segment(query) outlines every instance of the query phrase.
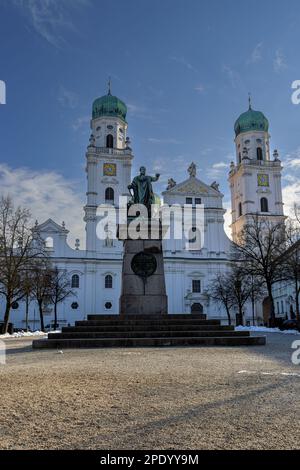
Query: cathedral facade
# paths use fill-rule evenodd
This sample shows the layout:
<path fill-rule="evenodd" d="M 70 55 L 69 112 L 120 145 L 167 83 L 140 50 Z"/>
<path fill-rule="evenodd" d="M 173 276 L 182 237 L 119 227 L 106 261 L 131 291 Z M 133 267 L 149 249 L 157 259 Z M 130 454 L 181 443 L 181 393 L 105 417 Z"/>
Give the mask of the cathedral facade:
<path fill-rule="evenodd" d="M 127 133 L 126 104 L 109 92 L 93 102 L 90 141 L 86 151 L 87 197 L 84 209 L 84 218 L 86 233 L 86 247 L 82 250 L 77 240 L 74 249 L 68 245 L 68 228 L 50 219 L 35 227 L 44 239 L 53 264 L 69 273 L 74 297 L 67 298 L 58 308 L 58 321 L 60 328 L 86 318 L 88 314 L 119 313 L 119 301 L 121 290 L 121 280 L 123 245 L 108 229 L 105 239 L 97 237 L 97 226 L 101 217 L 97 210 L 100 204 L 113 205 L 118 211 L 119 197 L 129 197 L 128 187 L 132 178 L 131 170 L 134 157 Z M 171 177 L 167 188 L 162 194 L 164 204 L 196 207 L 201 204 L 204 209 L 203 238 L 200 243 L 188 248 L 185 238 L 163 240 L 164 261 L 169 314 L 203 312 L 211 319 L 220 319 L 224 324 L 228 320 L 224 309 L 210 299 L 205 290 L 216 274 L 227 272 L 230 266 L 231 241 L 224 232 L 224 219 L 223 196 L 217 183 L 208 184 L 198 179 L 195 164 L 191 164 L 185 181 L 176 183 Z M 281 164 L 276 149 L 271 157 L 267 119 L 261 112 L 253 111 L 249 102 L 249 109 L 239 117 L 235 124 L 236 162 L 231 163 L 229 171 L 229 183 L 231 191 L 232 219 L 232 239 L 237 242 L 239 232 L 252 214 L 257 213 L 269 217 L 275 222 L 283 219 L 283 208 L 281 186 Z M 22 328 L 25 324 L 25 303 L 21 301 L 12 311 L 11 320 L 16 327 Z M 29 323 L 32 330 L 39 327 L 38 310 L 33 301 L 30 305 Z M 45 325 L 51 325 L 54 321 L 52 305 L 45 307 Z M 258 325 L 263 321 L 262 308 L 257 306 L 255 315 Z M 253 318 L 251 308 L 247 306 L 245 313 L 245 321 Z"/>

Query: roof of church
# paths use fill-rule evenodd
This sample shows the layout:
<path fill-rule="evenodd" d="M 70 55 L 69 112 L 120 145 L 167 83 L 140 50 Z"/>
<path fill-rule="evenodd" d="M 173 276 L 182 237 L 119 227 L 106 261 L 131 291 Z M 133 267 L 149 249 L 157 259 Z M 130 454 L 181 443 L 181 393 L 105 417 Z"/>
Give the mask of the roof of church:
<path fill-rule="evenodd" d="M 222 193 L 211 186 L 203 182 L 194 176 L 191 177 L 182 182 L 175 185 L 169 189 L 163 192 L 162 194 L 195 195 L 201 195 L 222 197 L 223 195 Z"/>
<path fill-rule="evenodd" d="M 171 177 L 168 181 L 168 186 L 166 190 L 161 194 L 166 195 L 201 195 L 210 196 L 223 198 L 223 194 L 219 190 L 219 185 L 215 180 L 210 186 L 200 180 L 196 176 L 197 170 L 197 166 L 193 161 L 189 166 L 187 170 L 190 176 L 189 178 L 178 184 Z"/>
<path fill-rule="evenodd" d="M 59 233 L 64 233 L 66 234 L 70 232 L 65 228 L 65 224 L 64 222 L 60 225 L 53 221 L 54 220 L 50 218 L 41 224 L 38 224 L 37 220 L 34 229 L 35 230 L 39 232 L 48 231 L 46 232 Z"/>
<path fill-rule="evenodd" d="M 110 90 L 109 90 L 108 94 L 96 99 L 93 103 L 92 111 L 92 115 L 93 119 L 100 117 L 117 117 L 125 121 L 126 120 L 127 108 L 124 102 L 115 96 L 111 95 Z"/>
<path fill-rule="evenodd" d="M 249 101 L 249 108 L 246 112 L 242 113 L 236 121 L 234 127 L 235 133 L 237 137 L 240 133 L 252 131 L 263 131 L 268 132 L 269 127 L 269 123 L 267 119 L 262 112 L 253 110 Z"/>

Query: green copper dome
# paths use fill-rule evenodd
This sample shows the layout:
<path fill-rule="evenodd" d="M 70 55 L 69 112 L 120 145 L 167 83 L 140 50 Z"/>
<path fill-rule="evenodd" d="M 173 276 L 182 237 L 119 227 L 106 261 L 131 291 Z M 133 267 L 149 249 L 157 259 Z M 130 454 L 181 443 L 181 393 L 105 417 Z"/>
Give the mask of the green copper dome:
<path fill-rule="evenodd" d="M 261 131 L 268 132 L 269 127 L 269 123 L 267 119 L 262 112 L 253 110 L 249 104 L 249 110 L 241 114 L 235 123 L 234 128 L 236 136 L 243 132 L 256 131 Z"/>
<path fill-rule="evenodd" d="M 111 95 L 110 92 L 106 95 L 96 99 L 93 103 L 92 111 L 92 115 L 93 119 L 104 116 L 111 117 L 117 117 L 125 121 L 126 119 L 127 108 L 124 102 L 115 96 Z"/>

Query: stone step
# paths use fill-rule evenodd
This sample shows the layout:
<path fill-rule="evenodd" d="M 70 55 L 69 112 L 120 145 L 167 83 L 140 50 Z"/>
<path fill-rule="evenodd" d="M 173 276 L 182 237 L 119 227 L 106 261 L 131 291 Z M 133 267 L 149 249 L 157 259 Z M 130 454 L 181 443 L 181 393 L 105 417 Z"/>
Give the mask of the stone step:
<path fill-rule="evenodd" d="M 132 314 L 124 316 L 116 314 L 91 314 L 87 315 L 87 321 L 110 320 L 122 319 L 133 320 L 151 320 L 174 319 L 192 319 L 190 318 L 201 320 L 206 320 L 206 315 L 202 314 L 189 314 L 176 314 L 158 315 Z"/>
<path fill-rule="evenodd" d="M 70 339 L 115 338 L 156 338 L 158 337 L 163 338 L 172 337 L 170 338 L 181 337 L 226 337 L 249 336 L 249 332 L 239 331 L 214 331 L 216 330 L 208 331 L 190 331 L 186 330 L 180 331 L 144 331 L 140 331 L 132 330 L 134 331 L 120 332 L 91 332 L 53 333 L 49 333 L 48 338 L 49 340 L 56 339 Z"/>
<path fill-rule="evenodd" d="M 255 337 L 249 336 L 215 337 L 188 337 L 164 338 L 160 337 L 152 338 L 112 338 L 90 339 L 42 339 L 33 341 L 33 349 L 54 349 L 77 348 L 95 348 L 118 347 L 160 347 L 183 346 L 247 346 L 264 345 L 266 341 L 266 337 L 260 336 Z"/>
<path fill-rule="evenodd" d="M 130 320 L 126 319 L 106 320 L 81 320 L 75 322 L 75 326 L 106 326 L 104 325 L 112 326 L 125 325 L 123 326 L 138 325 L 144 325 L 151 328 L 151 325 L 186 325 L 190 324 L 201 325 L 220 325 L 220 320 L 200 320 L 192 318 L 188 319 L 175 319 L 153 320 Z"/>
<path fill-rule="evenodd" d="M 125 325 L 120 324 L 111 326 L 110 325 L 100 326 L 82 326 L 62 327 L 62 333 L 83 332 L 100 332 L 122 332 L 124 333 L 134 331 L 145 331 L 145 325 L 135 325 L 137 324 Z M 201 331 L 234 331 L 234 327 L 226 325 L 223 326 L 219 325 L 208 325 L 206 324 L 202 325 L 188 324 L 186 329 L 190 330 Z M 151 331 L 182 331 L 184 325 L 171 324 L 162 325 L 158 324 L 151 325 Z"/>

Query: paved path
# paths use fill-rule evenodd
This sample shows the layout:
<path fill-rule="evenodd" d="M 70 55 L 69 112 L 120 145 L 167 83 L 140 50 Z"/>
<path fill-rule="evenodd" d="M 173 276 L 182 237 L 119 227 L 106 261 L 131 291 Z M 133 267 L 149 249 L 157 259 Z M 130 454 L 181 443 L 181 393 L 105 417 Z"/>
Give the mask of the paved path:
<path fill-rule="evenodd" d="M 31 350 L 31 340 L 27 338 L 5 340 L 7 347 L 7 365 L 0 365 L 0 448 L 39 449 L 55 448 L 78 449 L 126 449 L 281 449 L 300 448 L 300 367 L 291 363 L 291 343 L 300 337 L 278 334 L 267 334 L 267 347 L 231 348 L 183 348 L 151 349 L 67 350 L 62 354 L 55 351 Z"/>

